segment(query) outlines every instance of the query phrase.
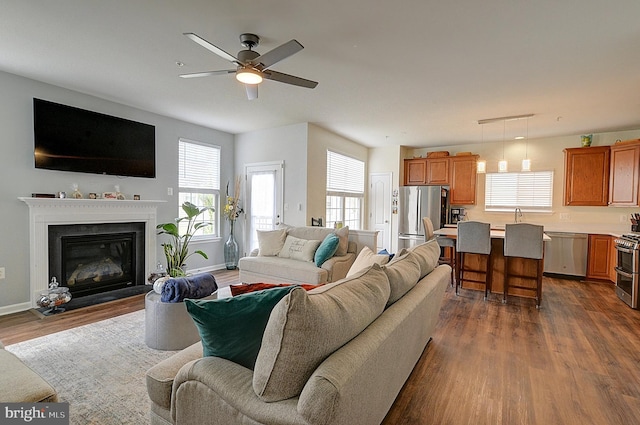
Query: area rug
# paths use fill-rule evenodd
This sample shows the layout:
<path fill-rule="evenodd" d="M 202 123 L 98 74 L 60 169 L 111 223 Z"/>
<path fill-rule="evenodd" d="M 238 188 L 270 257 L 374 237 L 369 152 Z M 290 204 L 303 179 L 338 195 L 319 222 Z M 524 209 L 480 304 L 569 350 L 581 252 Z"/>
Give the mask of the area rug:
<path fill-rule="evenodd" d="M 27 341 L 7 346 L 7 350 L 15 354 L 26 364 L 37 372 L 57 390 L 60 401 L 70 402 L 70 425 L 98 424 L 102 425 L 149 424 L 150 401 L 145 387 L 145 372 L 151 367 L 175 353 L 174 351 L 160 351 L 146 347 L 144 340 L 144 310 L 135 312 Z"/>

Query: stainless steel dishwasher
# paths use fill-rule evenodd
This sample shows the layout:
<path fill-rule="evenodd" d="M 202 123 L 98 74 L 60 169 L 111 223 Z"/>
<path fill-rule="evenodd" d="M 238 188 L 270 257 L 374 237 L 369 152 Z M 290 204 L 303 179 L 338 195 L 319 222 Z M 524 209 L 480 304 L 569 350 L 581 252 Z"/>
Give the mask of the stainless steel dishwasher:
<path fill-rule="evenodd" d="M 544 272 L 547 273 L 567 275 L 584 277 L 586 276 L 588 243 L 588 235 L 581 233 L 551 232 L 545 232 L 551 239 L 551 241 L 546 242 L 544 260 Z"/>

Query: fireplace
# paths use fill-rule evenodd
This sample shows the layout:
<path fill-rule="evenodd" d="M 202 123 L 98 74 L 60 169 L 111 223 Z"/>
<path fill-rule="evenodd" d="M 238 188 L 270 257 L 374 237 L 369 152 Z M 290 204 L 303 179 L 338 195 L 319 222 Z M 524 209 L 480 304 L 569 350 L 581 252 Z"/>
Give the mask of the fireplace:
<path fill-rule="evenodd" d="M 21 201 L 28 205 L 29 210 L 30 258 L 30 275 L 29 288 L 31 299 L 26 308 L 37 308 L 37 302 L 41 292 L 46 290 L 51 277 L 49 273 L 49 227 L 61 225 L 89 225 L 127 223 L 142 223 L 144 228 L 144 248 L 136 252 L 136 265 L 137 273 L 142 273 L 143 277 L 148 275 L 156 266 L 156 255 L 158 247 L 156 243 L 156 227 L 157 207 L 167 201 L 159 200 L 130 200 L 51 198 L 32 198 L 20 197 Z M 138 259 L 141 254 L 143 259 Z"/>
<path fill-rule="evenodd" d="M 129 222 L 121 223 L 54 225 L 48 226 L 49 276 L 55 277 L 61 286 L 67 286 L 74 297 L 79 297 L 137 285 L 144 285 L 144 243 L 145 229 L 144 223 Z"/>

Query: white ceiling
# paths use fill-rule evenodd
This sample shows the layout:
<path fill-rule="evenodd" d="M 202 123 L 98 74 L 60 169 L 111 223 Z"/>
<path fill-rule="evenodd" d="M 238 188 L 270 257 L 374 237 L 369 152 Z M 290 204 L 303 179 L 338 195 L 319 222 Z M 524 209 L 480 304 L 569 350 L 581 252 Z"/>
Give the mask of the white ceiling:
<path fill-rule="evenodd" d="M 477 143 L 525 131 L 522 122 L 477 125 L 479 119 L 534 113 L 528 124 L 529 138 L 640 129 L 640 0 L 412 0 L 372 2 L 368 0 L 179 0 L 3 0 L 0 9 L 0 70 L 13 73 L 233 134 L 309 121 L 367 146 L 401 145 L 422 147 Z M 177 74 L 231 68 L 231 64 L 181 35 L 192 31 L 233 55 L 242 49 L 238 36 L 247 31 L 262 37 L 256 50 L 262 54 L 294 38 L 306 48 L 271 68 L 319 82 L 317 89 L 300 88 L 272 81 L 262 82 L 258 100 L 247 101 L 243 86 L 230 75 L 191 79 L 178 78 Z"/>

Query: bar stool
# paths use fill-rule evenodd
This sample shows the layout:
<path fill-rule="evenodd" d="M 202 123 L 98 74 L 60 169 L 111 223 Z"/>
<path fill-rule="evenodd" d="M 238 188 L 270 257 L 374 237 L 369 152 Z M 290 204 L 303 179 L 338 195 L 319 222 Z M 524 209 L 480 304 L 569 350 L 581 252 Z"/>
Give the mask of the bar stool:
<path fill-rule="evenodd" d="M 540 307 L 542 292 L 543 258 L 544 246 L 543 238 L 544 232 L 543 226 L 524 223 L 506 224 L 505 229 L 504 249 L 505 265 L 505 278 L 503 298 L 503 303 L 506 303 L 509 287 L 533 291 L 536 293 L 536 308 Z M 536 260 L 536 276 L 513 273 L 511 273 L 510 263 L 510 259 L 515 257 L 532 259 Z M 536 287 L 509 284 L 510 278 L 518 278 L 524 280 L 531 280 L 535 281 Z"/>
<path fill-rule="evenodd" d="M 448 264 L 451 268 L 451 286 L 455 285 L 454 284 L 455 278 L 454 274 L 455 264 L 455 240 L 451 238 L 438 236 L 434 235 L 434 227 L 432 221 L 429 217 L 423 217 L 423 222 L 425 233 L 425 242 L 435 237 L 438 244 L 441 248 L 446 247 L 453 248 L 452 253 L 450 257 L 446 257 L 441 254 L 438 261 L 438 264 Z"/>
<path fill-rule="evenodd" d="M 483 284 L 485 293 L 483 298 L 486 300 L 491 289 L 493 264 L 493 259 L 491 253 L 491 247 L 490 224 L 472 221 L 458 222 L 457 235 L 457 242 L 456 246 L 457 256 L 456 260 L 458 276 L 456 282 L 456 296 L 459 292 L 459 287 L 462 287 L 464 281 Z M 465 264 L 465 253 L 477 254 L 483 256 L 486 260 L 486 266 L 483 270 L 480 265 L 476 269 Z M 466 272 L 477 274 L 483 274 L 485 279 L 482 280 L 464 277 Z"/>

